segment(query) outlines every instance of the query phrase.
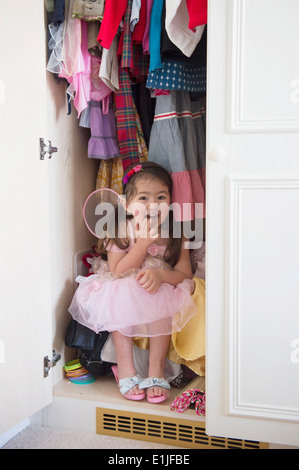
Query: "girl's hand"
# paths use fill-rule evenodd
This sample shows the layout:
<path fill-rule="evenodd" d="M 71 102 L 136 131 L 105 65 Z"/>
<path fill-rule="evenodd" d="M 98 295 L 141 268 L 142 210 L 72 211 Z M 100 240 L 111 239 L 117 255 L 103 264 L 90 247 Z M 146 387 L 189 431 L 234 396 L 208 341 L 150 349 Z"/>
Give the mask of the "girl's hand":
<path fill-rule="evenodd" d="M 135 228 L 136 236 L 136 242 L 141 245 L 147 247 L 149 247 L 152 243 L 156 241 L 158 237 L 158 227 L 154 226 L 155 227 L 151 227 L 150 219 L 146 218 L 145 217 L 142 221 L 137 223 Z"/>
<path fill-rule="evenodd" d="M 151 293 L 155 293 L 158 289 L 160 286 L 162 282 L 162 276 L 160 271 L 156 269 L 148 268 L 150 269 L 145 269 L 140 271 L 137 275 L 136 278 L 142 288 Z"/>

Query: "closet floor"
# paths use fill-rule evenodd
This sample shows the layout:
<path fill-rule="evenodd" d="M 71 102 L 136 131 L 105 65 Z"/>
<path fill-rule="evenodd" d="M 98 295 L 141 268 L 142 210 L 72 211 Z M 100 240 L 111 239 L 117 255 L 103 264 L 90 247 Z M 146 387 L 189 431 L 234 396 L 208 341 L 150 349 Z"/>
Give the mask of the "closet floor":
<path fill-rule="evenodd" d="M 139 401 L 134 401 L 123 398 L 113 377 L 98 377 L 96 381 L 90 384 L 81 385 L 72 383 L 66 378 L 59 382 L 54 388 L 54 396 L 66 398 L 83 400 L 96 402 L 97 406 L 107 408 L 130 411 L 154 415 L 165 416 L 175 418 L 182 418 L 194 421 L 204 421 L 204 417 L 198 416 L 194 409 L 189 409 L 182 413 L 170 410 L 170 406 L 175 398 L 179 395 L 186 385 L 181 388 L 172 387 L 169 396 L 163 403 L 157 404 L 148 403 L 146 399 Z"/>
<path fill-rule="evenodd" d="M 82 431 L 94 432 L 101 434 L 159 443 L 173 446 L 200 449 L 220 448 L 259 449 L 268 447 L 268 445 L 260 442 L 210 436 L 205 433 L 205 418 L 196 414 L 194 405 L 183 413 L 172 411 L 170 407 L 173 401 L 184 389 L 186 384 L 181 388 L 172 387 L 168 398 L 162 404 L 150 404 L 145 399 L 141 401 L 133 401 L 123 398 L 120 393 L 113 377 L 98 377 L 95 382 L 85 385 L 74 384 L 65 378 L 54 387 L 54 397 L 53 404 L 49 405 L 47 415 L 48 427 L 57 427 Z"/>

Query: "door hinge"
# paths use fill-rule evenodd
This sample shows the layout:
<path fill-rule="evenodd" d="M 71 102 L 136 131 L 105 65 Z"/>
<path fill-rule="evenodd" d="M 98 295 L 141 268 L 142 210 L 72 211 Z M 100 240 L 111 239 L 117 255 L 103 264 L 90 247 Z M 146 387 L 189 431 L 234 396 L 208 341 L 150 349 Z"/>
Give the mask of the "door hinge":
<path fill-rule="evenodd" d="M 44 160 L 45 158 L 45 156 L 48 152 L 48 156 L 49 160 L 52 156 L 52 153 L 58 152 L 58 148 L 56 147 L 52 147 L 52 145 L 51 141 L 48 141 L 48 147 L 45 143 L 44 139 L 42 138 L 39 139 L 40 145 L 40 160 Z"/>
<path fill-rule="evenodd" d="M 61 355 L 59 354 L 53 349 L 52 352 L 52 360 L 49 360 L 48 356 L 44 357 L 44 377 L 47 377 L 49 373 L 50 368 L 56 366 L 57 362 L 61 359 Z"/>

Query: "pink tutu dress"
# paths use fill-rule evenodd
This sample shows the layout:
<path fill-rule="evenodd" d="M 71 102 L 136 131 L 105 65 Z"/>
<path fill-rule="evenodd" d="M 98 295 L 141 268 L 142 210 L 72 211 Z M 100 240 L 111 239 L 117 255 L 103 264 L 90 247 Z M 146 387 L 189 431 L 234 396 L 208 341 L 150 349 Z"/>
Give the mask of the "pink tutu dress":
<path fill-rule="evenodd" d="M 75 279 L 79 284 L 74 296 L 69 311 L 74 319 L 97 333 L 101 331 L 118 331 L 124 335 L 132 337 L 148 337 L 171 334 L 180 331 L 196 313 L 196 307 L 191 296 L 194 288 L 193 280 L 187 279 L 175 287 L 163 282 L 155 293 L 149 293 L 141 287 L 135 277 L 140 269 L 134 269 L 120 275 L 111 274 L 107 261 L 97 259 L 96 273 L 87 277 L 79 276 Z M 167 247 L 152 244 L 141 268 L 172 269 L 163 258 Z M 110 250 L 114 251 L 121 251 L 114 244 Z M 126 251 L 130 250 L 134 242 L 133 241 Z"/>

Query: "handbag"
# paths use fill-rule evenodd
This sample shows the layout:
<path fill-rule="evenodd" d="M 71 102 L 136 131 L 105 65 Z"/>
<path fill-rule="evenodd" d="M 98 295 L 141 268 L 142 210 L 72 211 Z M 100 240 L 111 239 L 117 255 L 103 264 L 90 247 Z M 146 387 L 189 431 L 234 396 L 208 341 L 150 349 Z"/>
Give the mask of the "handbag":
<path fill-rule="evenodd" d="M 108 331 L 101 331 L 96 336 L 94 349 L 91 351 L 82 349 L 81 351 L 80 362 L 82 366 L 83 366 L 90 372 L 94 375 L 112 375 L 111 367 L 114 363 L 107 362 L 102 360 L 102 350 L 110 334 Z"/>
<path fill-rule="evenodd" d="M 65 339 L 65 343 L 67 347 L 74 348 L 84 349 L 86 350 L 93 351 L 95 347 L 96 338 L 97 334 L 93 331 L 86 327 L 82 325 L 72 318 L 69 323 L 66 332 Z"/>
<path fill-rule="evenodd" d="M 72 318 L 69 323 L 66 332 L 65 339 L 65 343 L 67 347 L 81 349 L 81 354 L 79 359 L 82 366 L 94 375 L 107 375 L 111 374 L 111 363 L 103 361 L 101 356 L 101 352 L 108 338 L 110 333 L 107 331 L 96 333 L 90 329 L 82 325 Z"/>

